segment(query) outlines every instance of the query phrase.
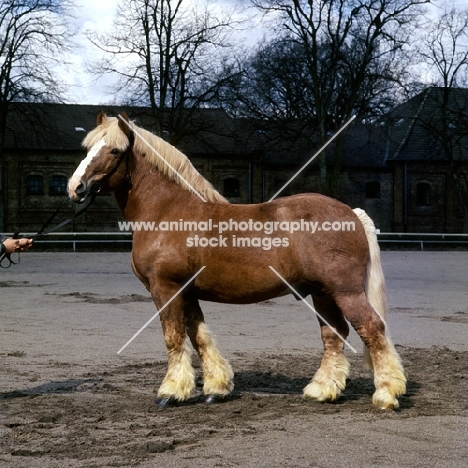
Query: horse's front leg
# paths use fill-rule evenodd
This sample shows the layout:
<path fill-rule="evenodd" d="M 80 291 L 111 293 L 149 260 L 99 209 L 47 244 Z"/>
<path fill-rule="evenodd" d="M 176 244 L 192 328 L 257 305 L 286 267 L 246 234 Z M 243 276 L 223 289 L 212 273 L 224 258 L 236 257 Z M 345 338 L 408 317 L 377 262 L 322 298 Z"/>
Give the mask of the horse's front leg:
<path fill-rule="evenodd" d="M 206 326 L 203 314 L 196 298 L 192 298 L 185 301 L 185 317 L 187 333 L 192 343 L 200 358 L 202 365 L 204 377 L 204 385 L 203 389 L 205 396 L 205 402 L 211 403 L 224 398 L 232 392 L 233 388 L 233 372 L 227 360 L 223 358 L 217 348 L 215 341 Z"/>
<path fill-rule="evenodd" d="M 157 393 L 158 399 L 160 406 L 166 406 L 175 401 L 183 401 L 189 398 L 191 393 L 195 386 L 195 375 L 191 360 L 191 351 L 186 339 L 186 330 L 184 318 L 184 297 L 178 296 L 160 313 L 160 319 L 161 323 L 168 355 L 168 369 L 165 377 Z M 153 299 L 159 311 L 169 299 L 180 289 L 177 284 L 174 290 L 170 287 L 158 286 L 158 288 L 152 288 Z"/>

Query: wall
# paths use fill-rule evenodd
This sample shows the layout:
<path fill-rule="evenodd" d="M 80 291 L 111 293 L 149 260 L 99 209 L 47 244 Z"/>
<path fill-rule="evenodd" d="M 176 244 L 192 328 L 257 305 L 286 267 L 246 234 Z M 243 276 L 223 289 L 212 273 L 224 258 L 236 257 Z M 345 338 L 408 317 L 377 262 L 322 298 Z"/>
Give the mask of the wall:
<path fill-rule="evenodd" d="M 66 194 L 54 195 L 50 193 L 50 183 L 52 175 L 62 175 L 69 178 L 83 157 L 83 152 L 15 152 L 9 151 L 6 155 L 6 174 L 5 181 L 7 197 L 6 204 L 6 232 L 13 232 L 17 226 L 23 232 L 36 233 L 47 219 L 66 197 Z M 99 196 L 95 204 L 83 217 L 66 227 L 64 231 L 102 231 L 117 230 L 117 218 L 120 213 L 111 195 Z M 28 194 L 26 181 L 28 175 L 38 175 L 43 177 L 43 194 Z M 72 216 L 75 211 L 82 208 L 78 205 L 74 205 L 70 203 L 63 207 L 52 224 L 53 225 Z"/>
<path fill-rule="evenodd" d="M 452 185 L 452 181 L 446 167 L 435 164 L 408 163 L 406 171 L 407 204 L 405 208 L 404 175 L 404 163 L 395 163 L 387 168 L 345 168 L 340 175 L 337 198 L 350 206 L 363 208 L 373 219 L 377 228 L 384 232 L 461 232 L 463 220 L 462 211 Z M 6 196 L 6 232 L 13 232 L 17 226 L 24 232 L 36 232 L 64 198 L 64 196 L 50 195 L 47 183 L 52 174 L 71 175 L 84 155 L 82 151 L 70 152 L 11 152 L 6 153 L 5 176 Z M 239 194 L 228 198 L 231 203 L 258 203 L 268 200 L 299 168 L 295 165 L 277 165 L 262 167 L 261 157 L 197 155 L 190 158 L 195 167 L 222 193 L 225 179 L 236 178 L 239 182 Z M 99 195 L 94 206 L 84 215 L 63 231 L 93 232 L 118 231 L 118 222 L 122 217 L 112 195 Z M 280 196 L 296 193 L 319 191 L 320 184 L 318 167 L 307 169 L 296 178 Z M 44 191 L 42 195 L 27 194 L 25 180 L 28 174 L 41 174 L 44 179 Z M 417 186 L 420 182 L 431 186 L 431 205 L 423 206 L 417 204 Z M 373 181 L 380 184 L 379 198 L 366 198 L 366 183 Z M 83 206 L 68 204 L 53 224 L 69 217 Z"/>
<path fill-rule="evenodd" d="M 463 220 L 463 215 L 461 207 L 453 186 L 452 177 L 446 165 L 436 163 L 403 162 L 395 163 L 394 172 L 395 187 L 394 196 L 395 213 L 394 218 L 394 230 L 398 232 L 423 232 L 458 233 L 462 232 Z M 418 187 L 421 183 L 429 188 L 429 199 L 427 204 L 421 197 L 421 193 L 418 194 Z M 464 173 L 468 174 L 468 170 L 466 168 Z"/>

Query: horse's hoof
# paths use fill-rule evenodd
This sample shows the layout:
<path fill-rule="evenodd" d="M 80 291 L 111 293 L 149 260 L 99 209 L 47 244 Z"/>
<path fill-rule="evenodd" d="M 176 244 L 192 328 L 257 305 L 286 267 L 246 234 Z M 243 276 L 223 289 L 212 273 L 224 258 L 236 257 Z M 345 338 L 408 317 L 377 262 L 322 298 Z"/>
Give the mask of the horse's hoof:
<path fill-rule="evenodd" d="M 214 404 L 220 402 L 224 400 L 224 398 L 222 395 L 216 394 L 205 395 L 205 403 L 208 404 Z"/>
<path fill-rule="evenodd" d="M 177 406 L 177 402 L 175 398 L 173 397 L 165 397 L 161 398 L 157 398 L 155 401 L 159 408 L 163 409 L 171 407 Z"/>

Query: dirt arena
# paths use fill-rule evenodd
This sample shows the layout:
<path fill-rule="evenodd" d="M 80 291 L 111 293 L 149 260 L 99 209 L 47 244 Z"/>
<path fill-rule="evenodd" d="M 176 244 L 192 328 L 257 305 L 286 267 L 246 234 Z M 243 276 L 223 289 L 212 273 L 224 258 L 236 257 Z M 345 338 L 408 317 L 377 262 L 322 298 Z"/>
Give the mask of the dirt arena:
<path fill-rule="evenodd" d="M 345 394 L 334 405 L 303 402 L 301 392 L 320 364 L 321 348 L 318 324 L 311 311 L 291 296 L 246 307 L 203 303 L 207 323 L 216 336 L 220 349 L 235 371 L 235 392 L 228 402 L 206 406 L 201 397 L 201 378 L 198 360 L 193 356 L 198 375 L 196 392 L 188 403 L 162 411 L 154 403 L 155 392 L 166 370 L 166 356 L 158 318 L 118 356 L 117 352 L 156 311 L 144 288 L 131 273 L 128 253 L 29 253 L 22 255 L 21 264 L 0 272 L 0 466 L 9 468 L 88 467 L 315 467 L 319 468 L 422 467 L 465 468 L 468 442 L 467 404 L 468 378 L 468 252 L 382 252 L 382 260 L 387 279 L 391 334 L 407 370 L 408 393 L 400 399 L 401 409 L 396 412 L 382 412 L 372 408 L 373 381 L 371 372 L 363 369 L 360 340 L 353 331 L 349 341 L 360 352 L 345 351 L 352 366 Z"/>

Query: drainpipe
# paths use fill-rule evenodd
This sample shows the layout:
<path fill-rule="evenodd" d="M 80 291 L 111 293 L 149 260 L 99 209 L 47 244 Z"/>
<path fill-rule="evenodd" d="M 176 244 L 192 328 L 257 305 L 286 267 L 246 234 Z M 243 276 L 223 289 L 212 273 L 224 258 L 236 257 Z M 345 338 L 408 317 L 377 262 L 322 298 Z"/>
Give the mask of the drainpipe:
<path fill-rule="evenodd" d="M 408 214 L 408 199 L 407 178 L 407 163 L 405 160 L 404 164 L 403 179 L 403 216 L 404 232 L 407 232 Z"/>
<path fill-rule="evenodd" d="M 264 156 L 262 156 L 262 169 L 261 167 L 262 175 L 262 197 L 261 202 L 263 203 L 265 200 L 265 183 L 266 185 L 265 178 L 265 163 Z"/>
<path fill-rule="evenodd" d="M 253 196 L 252 192 L 253 184 L 252 165 L 252 152 L 249 153 L 248 170 L 248 203 L 251 204 L 253 203 Z"/>
<path fill-rule="evenodd" d="M 6 203 L 6 197 L 4 197 L 4 191 L 3 170 L 3 166 L 4 165 L 0 164 L 0 232 L 4 232 L 5 231 L 4 220 L 4 208 Z"/>

